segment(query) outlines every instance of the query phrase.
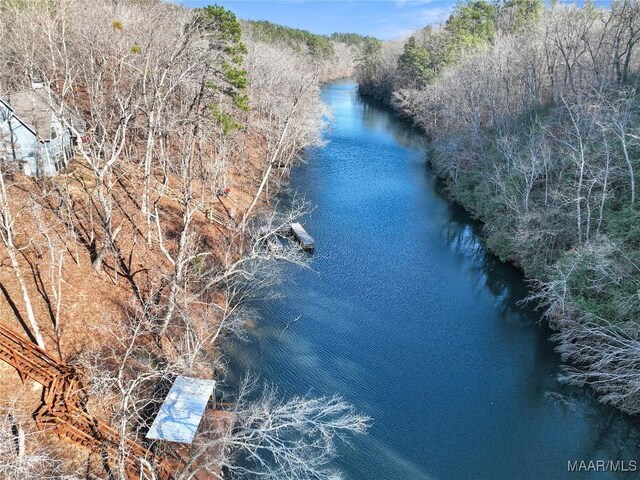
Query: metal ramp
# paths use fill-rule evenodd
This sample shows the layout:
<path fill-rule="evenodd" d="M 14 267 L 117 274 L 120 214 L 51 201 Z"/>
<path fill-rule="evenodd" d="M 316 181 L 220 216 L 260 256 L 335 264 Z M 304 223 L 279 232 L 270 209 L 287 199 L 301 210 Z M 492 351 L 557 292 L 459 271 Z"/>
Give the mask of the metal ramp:
<path fill-rule="evenodd" d="M 30 341 L 18 335 L 10 329 L 0 324 L 0 359 L 14 367 L 23 381 L 29 379 L 43 385 L 42 405 L 33 414 L 39 429 L 50 429 L 60 437 L 67 438 L 78 444 L 114 459 L 119 458 L 121 438 L 117 431 L 92 416 L 86 411 L 82 397 L 83 388 L 79 377 L 73 368 L 61 364 L 49 356 L 46 352 Z M 133 440 L 127 439 L 125 443 L 126 447 L 125 460 L 127 475 L 131 478 L 154 477 L 148 465 L 154 465 L 157 479 L 168 480 L 173 479 L 173 473 L 178 465 L 172 465 L 164 459 L 155 458 L 154 454 Z"/>

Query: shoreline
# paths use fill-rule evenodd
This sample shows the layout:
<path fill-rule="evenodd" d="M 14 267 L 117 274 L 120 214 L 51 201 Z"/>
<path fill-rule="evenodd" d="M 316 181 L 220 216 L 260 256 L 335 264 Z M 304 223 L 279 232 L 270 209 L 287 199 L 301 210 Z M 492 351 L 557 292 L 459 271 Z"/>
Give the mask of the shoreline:
<path fill-rule="evenodd" d="M 545 280 L 527 274 L 527 266 L 516 259 L 509 258 L 503 259 L 497 251 L 489 244 L 486 229 L 491 228 L 489 221 L 476 212 L 469 208 L 456 195 L 450 183 L 451 179 L 440 173 L 434 164 L 432 140 L 422 126 L 416 124 L 413 117 L 397 108 L 392 102 L 386 102 L 370 95 L 361 93 L 358 88 L 358 95 L 365 99 L 369 99 L 383 108 L 387 109 L 397 118 L 419 133 L 426 141 L 427 167 L 437 180 L 442 194 L 453 204 L 481 226 L 479 233 L 485 247 L 497 260 L 518 270 L 528 287 L 529 295 L 525 303 L 535 303 L 535 310 L 542 310 L 541 322 L 543 320 L 552 333 L 549 339 L 554 345 L 554 350 L 560 357 L 564 366 L 572 364 L 560 336 L 566 331 L 570 331 L 568 326 L 575 325 L 574 317 L 579 310 L 577 305 L 568 304 L 569 312 L 563 315 L 559 315 L 549 311 L 547 298 L 536 292 L 534 288 Z M 639 418 L 637 414 L 630 413 L 615 405 L 608 405 L 620 415 L 634 421 Z M 583 385 L 579 388 L 586 388 L 600 396 L 599 392 L 587 385 Z"/>

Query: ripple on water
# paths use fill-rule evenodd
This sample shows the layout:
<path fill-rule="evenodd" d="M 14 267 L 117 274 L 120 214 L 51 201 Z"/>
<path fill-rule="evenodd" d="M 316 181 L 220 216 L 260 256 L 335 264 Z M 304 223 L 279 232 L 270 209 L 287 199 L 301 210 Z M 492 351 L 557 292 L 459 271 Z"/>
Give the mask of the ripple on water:
<path fill-rule="evenodd" d="M 422 141 L 416 133 L 385 110 L 358 101 L 353 82 L 340 82 L 324 87 L 323 98 L 335 113 L 326 148 L 309 151 L 308 163 L 294 171 L 291 191 L 304 193 L 316 208 L 304 222 L 317 242 L 312 271 L 285 267 L 284 298 L 254 304 L 262 317 L 249 332 L 249 342 L 230 345 L 230 385 L 248 369 L 277 385 L 283 395 L 340 393 L 374 420 L 370 434 L 341 447 L 336 463 L 348 480 L 461 479 L 567 479 L 567 460 L 586 459 L 635 460 L 639 443 L 637 428 L 627 419 L 596 403 L 587 391 L 561 386 L 555 379 L 560 362 L 547 338 L 550 332 L 539 323 L 539 314 L 516 303 L 527 295 L 520 274 L 488 254 L 479 238 L 477 224 L 440 196 L 438 184 L 426 167 Z M 613 473 L 572 474 L 570 478 L 617 478 Z"/>

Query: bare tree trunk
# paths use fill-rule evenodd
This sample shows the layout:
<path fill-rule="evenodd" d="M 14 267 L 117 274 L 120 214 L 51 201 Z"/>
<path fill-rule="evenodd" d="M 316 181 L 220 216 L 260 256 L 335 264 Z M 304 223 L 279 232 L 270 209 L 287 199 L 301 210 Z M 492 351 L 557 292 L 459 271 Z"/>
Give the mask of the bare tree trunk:
<path fill-rule="evenodd" d="M 577 147 L 573 146 L 571 147 L 574 151 L 574 155 L 577 156 L 576 161 L 578 164 L 578 179 L 576 189 L 576 195 L 575 199 L 576 205 L 576 214 L 578 241 L 579 244 L 583 243 L 582 220 L 582 190 L 584 179 L 584 173 L 586 161 L 585 152 L 582 134 L 580 129 L 579 120 L 576 113 L 574 113 L 563 97 L 563 102 L 569 114 L 575 134 L 575 137 L 578 143 Z"/>
<path fill-rule="evenodd" d="M 178 248 L 178 253 L 175 262 L 175 269 L 173 277 L 171 281 L 167 309 L 158 337 L 161 338 L 165 333 L 173 316 L 176 306 L 177 297 L 184 275 L 188 255 L 188 241 L 190 233 L 190 225 L 194 213 L 191 207 L 187 204 L 183 217 L 183 225 Z"/>
<path fill-rule="evenodd" d="M 599 235 L 603 219 L 605 202 L 607 197 L 608 182 L 608 178 L 610 161 L 610 155 L 608 142 L 605 135 L 603 133 L 603 139 L 605 150 L 605 154 L 606 158 L 605 169 L 602 191 L 602 195 L 600 204 L 599 209 L 599 214 L 596 232 Z"/>
<path fill-rule="evenodd" d="M 251 213 L 258 201 L 260 196 L 268 181 L 272 169 L 278 158 L 279 153 L 283 143 L 295 109 L 298 103 L 298 99 L 296 99 L 292 110 L 287 118 L 276 148 L 269 161 L 268 166 L 263 176 L 259 187 L 250 205 L 245 212 L 241 224 L 241 229 L 244 230 Z"/>
<path fill-rule="evenodd" d="M 151 245 L 152 239 L 151 214 L 150 209 L 150 198 L 151 170 L 151 165 L 155 141 L 155 118 L 154 113 L 153 109 L 149 114 L 148 129 L 149 129 L 145 154 L 144 169 L 144 188 L 142 202 L 142 212 L 145 218 L 146 224 L 147 245 Z"/>
<path fill-rule="evenodd" d="M 629 175 L 631 192 L 631 204 L 633 205 L 635 202 L 636 193 L 635 190 L 635 178 L 633 166 L 631 162 L 628 150 L 626 139 L 626 128 L 622 125 L 618 125 L 619 131 L 618 135 L 620 139 L 624 157 L 627 167 Z"/>
<path fill-rule="evenodd" d="M 4 172 L 0 172 L 0 212 L 2 224 L 1 235 L 4 243 L 6 247 L 15 276 L 21 291 L 28 321 L 31 328 L 31 332 L 36 340 L 38 346 L 44 349 L 45 345 L 41 331 L 35 317 L 31 301 L 18 259 L 18 251 L 14 244 L 13 219 L 10 208 L 4 176 Z"/>
<path fill-rule="evenodd" d="M 23 425 L 19 422 L 17 422 L 13 414 L 10 412 L 8 416 L 15 439 L 16 449 L 16 453 L 19 458 L 24 457 L 26 450 L 26 437 Z"/>

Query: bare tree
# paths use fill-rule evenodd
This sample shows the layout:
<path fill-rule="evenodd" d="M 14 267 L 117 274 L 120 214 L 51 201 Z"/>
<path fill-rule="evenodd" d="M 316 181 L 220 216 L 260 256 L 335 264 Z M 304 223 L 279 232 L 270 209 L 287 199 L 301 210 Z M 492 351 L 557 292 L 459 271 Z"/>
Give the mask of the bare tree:
<path fill-rule="evenodd" d="M 563 324 L 563 329 L 552 338 L 559 343 L 557 350 L 565 361 L 572 362 L 563 368 L 561 379 L 573 385 L 588 386 L 602 394 L 600 400 L 632 415 L 637 415 L 640 411 L 640 382 L 638 376 L 640 353 L 640 341 L 637 329 L 627 330 L 623 327 L 610 324 L 599 325 L 591 322 L 583 323 L 572 321 Z"/>
<path fill-rule="evenodd" d="M 19 408 L 12 404 L 4 404 L 0 416 L 0 475 L 3 479 L 12 480 L 21 480 L 27 478 L 36 478 L 46 480 L 73 480 L 83 478 L 80 474 L 76 474 L 60 458 L 62 452 L 53 446 L 42 441 L 42 436 L 36 431 L 30 418 L 26 418 Z"/>
<path fill-rule="evenodd" d="M 41 348 L 45 348 L 44 340 L 41 331 L 40 327 L 35 317 L 31 299 L 18 257 L 19 250 L 15 243 L 15 235 L 14 230 L 15 224 L 15 220 L 7 187 L 6 178 L 6 166 L 0 166 L 0 236 L 6 248 L 14 274 L 20 289 L 28 322 L 33 336 L 36 342 Z"/>
<path fill-rule="evenodd" d="M 295 396 L 288 400 L 282 400 L 274 386 L 264 385 L 259 392 L 257 377 L 245 377 L 240 386 L 234 406 L 229 412 L 232 416 L 234 428 L 221 436 L 218 430 L 215 435 L 205 432 L 201 435 L 192 458 L 193 464 L 200 463 L 199 467 L 184 473 L 182 478 L 191 478 L 197 471 L 215 465 L 224 466 L 233 476 L 240 478 L 295 479 L 337 479 L 342 477 L 330 464 L 336 455 L 337 440 L 348 441 L 349 435 L 366 433 L 370 419 L 356 412 L 345 400 L 338 396 L 326 397 Z"/>

